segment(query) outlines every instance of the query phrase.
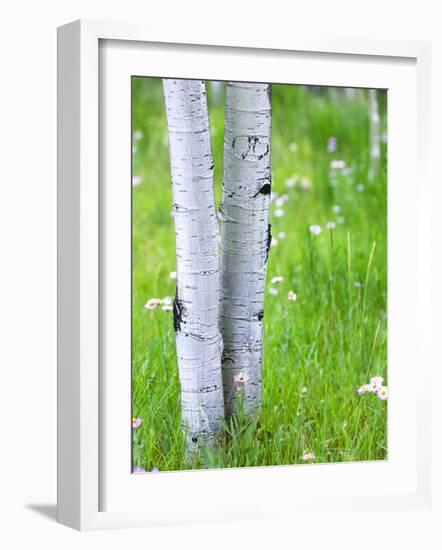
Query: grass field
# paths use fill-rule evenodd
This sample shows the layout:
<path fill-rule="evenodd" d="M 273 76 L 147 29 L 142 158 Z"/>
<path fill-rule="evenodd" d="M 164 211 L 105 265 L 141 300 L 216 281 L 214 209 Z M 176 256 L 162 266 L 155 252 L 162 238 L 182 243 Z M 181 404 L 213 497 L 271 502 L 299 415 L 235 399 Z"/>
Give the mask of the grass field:
<path fill-rule="evenodd" d="M 272 168 L 274 197 L 269 209 L 274 239 L 268 260 L 264 324 L 263 403 L 260 417 L 246 422 L 240 418 L 226 427 L 225 443 L 193 464 L 186 463 L 180 424 L 179 380 L 176 360 L 172 312 L 158 307 L 153 311 L 143 307 L 148 299 L 175 295 L 175 281 L 169 276 L 175 269 L 175 248 L 166 124 L 161 79 L 133 78 L 133 317 L 132 326 L 133 416 L 138 419 L 133 430 L 133 466 L 147 471 L 188 469 L 194 467 L 231 467 L 385 459 L 387 455 L 387 401 L 379 399 L 376 393 L 358 394 L 357 389 L 375 376 L 387 377 L 387 195 L 385 138 L 381 143 L 381 166 L 374 181 L 367 183 L 369 116 L 365 91 L 274 85 L 273 90 Z M 223 137 L 224 89 L 208 88 L 217 206 L 221 195 Z M 382 134 L 386 129 L 386 93 L 378 92 Z M 296 300 L 288 300 L 289 290 L 296 294 Z M 271 283 L 273 277 L 283 277 L 283 282 Z"/>

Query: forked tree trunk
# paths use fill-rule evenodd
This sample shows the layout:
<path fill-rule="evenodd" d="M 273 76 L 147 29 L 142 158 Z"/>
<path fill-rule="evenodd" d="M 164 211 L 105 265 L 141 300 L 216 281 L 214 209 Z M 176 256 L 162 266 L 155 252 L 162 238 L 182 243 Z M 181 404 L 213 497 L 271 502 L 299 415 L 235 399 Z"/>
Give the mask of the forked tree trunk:
<path fill-rule="evenodd" d="M 380 122 L 378 102 L 376 89 L 368 89 L 369 111 L 369 133 L 370 131 L 369 142 L 370 151 L 369 158 L 368 180 L 372 182 L 378 173 L 380 160 Z"/>
<path fill-rule="evenodd" d="M 218 228 L 214 198 L 213 166 L 205 85 L 203 81 L 163 79 L 163 84 L 166 107 L 172 180 L 176 237 L 177 285 L 174 307 L 174 317 L 176 344 L 181 391 L 182 424 L 187 436 L 187 450 L 189 458 L 193 458 L 199 448 L 211 444 L 221 431 L 224 412 L 221 366 L 222 339 L 219 329 L 219 302 L 220 298 L 219 277 Z"/>
<path fill-rule="evenodd" d="M 235 411 L 239 402 L 243 403 L 246 415 L 260 410 L 261 400 L 262 333 L 266 265 L 271 239 L 268 211 L 271 187 L 270 154 L 271 126 L 271 86 L 267 84 L 239 83 L 227 83 L 226 95 L 223 184 L 221 211 L 222 228 L 221 279 L 221 313 L 220 317 L 224 348 L 222 359 L 225 411 L 226 418 L 230 417 Z"/>

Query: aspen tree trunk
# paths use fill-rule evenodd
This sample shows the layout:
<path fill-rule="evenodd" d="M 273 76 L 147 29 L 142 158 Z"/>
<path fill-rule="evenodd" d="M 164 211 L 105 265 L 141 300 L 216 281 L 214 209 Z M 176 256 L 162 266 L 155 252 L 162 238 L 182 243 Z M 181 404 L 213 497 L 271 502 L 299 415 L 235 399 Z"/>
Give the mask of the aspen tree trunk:
<path fill-rule="evenodd" d="M 369 163 L 368 180 L 372 182 L 378 173 L 380 158 L 380 121 L 377 94 L 377 89 L 368 89 L 369 111 L 369 130 L 370 134 L 369 139 L 369 146 L 370 150 L 369 159 Z"/>
<path fill-rule="evenodd" d="M 202 446 L 210 446 L 221 431 L 224 412 L 221 366 L 222 339 L 219 329 L 219 303 L 220 299 L 218 241 L 218 226 L 214 198 L 213 166 L 205 85 L 203 81 L 163 79 L 163 85 L 166 108 L 172 181 L 176 238 L 177 280 L 176 298 L 174 304 L 174 321 L 181 392 L 182 426 L 185 431 L 188 457 L 192 458 Z"/>
<path fill-rule="evenodd" d="M 232 417 L 240 401 L 247 415 L 260 411 L 261 400 L 262 332 L 266 265 L 271 239 L 268 211 L 271 187 L 270 154 L 271 126 L 271 86 L 267 84 L 239 83 L 227 83 L 226 93 L 223 184 L 221 211 L 220 215 L 222 224 L 221 255 L 221 312 L 220 317 L 224 346 L 222 360 L 225 412 L 226 418 Z"/>

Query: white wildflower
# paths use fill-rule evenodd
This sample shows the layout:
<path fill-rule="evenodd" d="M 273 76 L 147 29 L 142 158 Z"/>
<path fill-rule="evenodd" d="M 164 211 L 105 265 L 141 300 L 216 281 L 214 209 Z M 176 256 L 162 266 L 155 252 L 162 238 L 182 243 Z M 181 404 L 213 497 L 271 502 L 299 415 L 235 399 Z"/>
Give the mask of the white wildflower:
<path fill-rule="evenodd" d="M 295 292 L 291 291 L 289 291 L 287 297 L 289 301 L 296 301 L 297 299 L 297 294 Z"/>
<path fill-rule="evenodd" d="M 358 388 L 357 391 L 358 394 L 361 395 L 370 391 L 369 386 L 369 385 L 365 384 L 367 385 L 363 385 Z"/>
<path fill-rule="evenodd" d="M 327 143 L 327 148 L 326 148 L 328 153 L 332 153 L 336 151 L 337 145 L 337 141 L 335 137 L 332 136 L 328 138 Z"/>
<path fill-rule="evenodd" d="M 275 287 L 270 287 L 268 291 L 271 295 L 276 296 L 278 293 L 278 289 L 274 288 Z"/>
<path fill-rule="evenodd" d="M 335 229 L 336 225 L 336 223 L 332 221 L 328 221 L 326 225 L 327 229 L 331 230 Z"/>
<path fill-rule="evenodd" d="M 142 182 L 142 177 L 140 176 L 133 176 L 132 181 L 132 185 L 135 187 L 141 184 Z"/>
<path fill-rule="evenodd" d="M 315 456 L 313 452 L 309 452 L 305 451 L 302 456 L 302 460 L 305 462 L 310 462 L 314 460 L 315 460 Z"/>
<path fill-rule="evenodd" d="M 332 160 L 330 164 L 331 169 L 336 170 L 345 168 L 346 164 L 344 160 Z"/>
<path fill-rule="evenodd" d="M 309 191 L 311 189 L 312 185 L 309 179 L 305 177 L 301 179 L 300 186 L 301 190 L 305 191 Z"/>
<path fill-rule="evenodd" d="M 387 400 L 388 398 L 388 388 L 385 386 L 381 386 L 376 392 L 379 399 L 383 400 Z"/>
<path fill-rule="evenodd" d="M 286 237 L 286 233 L 282 231 L 277 234 L 277 235 L 279 239 L 284 239 Z"/>
<path fill-rule="evenodd" d="M 286 178 L 285 184 L 287 188 L 291 188 L 295 187 L 296 183 L 297 180 L 294 178 L 288 178 L 287 180 Z"/>
<path fill-rule="evenodd" d="M 283 210 L 279 208 L 277 209 L 276 209 L 274 213 L 275 215 L 275 217 L 280 217 L 284 216 L 284 210 Z"/>
<path fill-rule="evenodd" d="M 161 302 L 162 301 L 156 298 L 152 298 L 148 300 L 144 306 L 145 308 L 149 310 L 153 310 L 156 309 Z"/>
<path fill-rule="evenodd" d="M 171 273 L 170 271 L 169 277 L 172 279 L 176 279 L 177 277 L 177 273 L 176 271 L 172 271 Z"/>
<path fill-rule="evenodd" d="M 314 235 L 318 235 L 320 234 L 322 230 L 320 226 L 318 225 L 314 224 L 309 227 L 310 232 Z"/>
<path fill-rule="evenodd" d="M 376 390 L 382 387 L 383 381 L 383 377 L 379 376 L 375 376 L 370 379 L 370 386 Z"/>
<path fill-rule="evenodd" d="M 248 380 L 248 376 L 244 373 L 239 373 L 235 375 L 234 376 L 234 382 L 239 383 L 243 383 L 247 381 Z"/>

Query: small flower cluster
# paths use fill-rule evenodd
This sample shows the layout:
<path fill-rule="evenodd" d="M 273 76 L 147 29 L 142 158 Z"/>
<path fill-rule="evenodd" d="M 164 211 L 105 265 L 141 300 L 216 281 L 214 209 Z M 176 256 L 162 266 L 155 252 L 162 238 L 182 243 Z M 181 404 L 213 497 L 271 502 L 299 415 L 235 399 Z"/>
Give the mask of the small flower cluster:
<path fill-rule="evenodd" d="M 300 190 L 304 191 L 308 191 L 311 189 L 312 185 L 310 180 L 306 177 L 295 174 L 292 177 L 285 180 L 285 184 L 287 188 L 290 188 L 299 187 Z"/>
<path fill-rule="evenodd" d="M 329 220 L 325 225 L 326 228 L 331 231 L 337 228 L 337 224 L 342 224 L 345 222 L 345 218 L 341 216 L 337 216 L 336 221 Z M 313 224 L 309 226 L 309 230 L 312 235 L 317 236 L 322 233 L 322 227 L 317 224 Z M 337 214 L 341 212 L 341 207 L 338 205 L 334 205 L 332 208 L 333 214 Z M 342 160 L 338 162 L 343 162 Z"/>
<path fill-rule="evenodd" d="M 274 212 L 275 217 L 283 217 L 284 215 L 284 211 L 282 207 L 283 207 L 285 203 L 289 200 L 289 195 L 287 194 L 280 195 L 276 192 L 272 192 L 270 198 L 270 202 L 274 203 L 276 207 L 276 209 Z"/>
<path fill-rule="evenodd" d="M 243 391 L 245 382 L 248 380 L 248 376 L 245 374 L 241 372 L 235 375 L 234 376 L 234 381 L 236 385 L 235 388 L 237 392 Z"/>
<path fill-rule="evenodd" d="M 311 462 L 315 460 L 315 456 L 313 452 L 309 451 L 305 451 L 301 457 L 304 462 Z"/>
<path fill-rule="evenodd" d="M 330 163 L 330 168 L 333 170 L 341 170 L 345 168 L 346 166 L 346 164 L 344 160 L 332 160 Z"/>
<path fill-rule="evenodd" d="M 329 182 L 330 186 L 335 187 L 339 184 L 339 176 L 342 176 L 346 178 L 347 184 L 353 185 L 354 181 L 353 172 L 353 168 L 346 164 L 345 160 L 339 159 L 333 159 L 330 163 L 330 180 Z"/>
<path fill-rule="evenodd" d="M 160 306 L 162 306 L 162 310 L 165 311 L 172 311 L 173 309 L 173 299 L 169 296 L 167 296 L 161 299 L 159 298 L 151 298 L 145 303 L 144 307 L 149 310 L 153 310 Z"/>
<path fill-rule="evenodd" d="M 291 290 L 289 290 L 287 295 L 287 299 L 290 301 L 296 301 L 297 299 L 297 294 Z M 271 280 L 272 285 L 273 284 L 279 284 L 283 282 L 284 278 L 281 276 L 274 276 Z M 274 287 L 270 287 L 268 290 L 269 294 L 276 296 L 280 293 L 278 289 Z"/>
<path fill-rule="evenodd" d="M 142 419 L 139 417 L 133 417 L 132 420 L 132 428 L 135 429 L 139 427 L 142 423 Z"/>
<path fill-rule="evenodd" d="M 356 392 L 360 395 L 367 393 L 375 393 L 380 400 L 388 400 L 388 387 L 383 385 L 383 378 L 380 376 L 376 376 L 371 378 L 369 383 L 359 387 Z"/>
<path fill-rule="evenodd" d="M 276 218 L 282 218 L 285 214 L 283 207 L 290 197 L 288 194 L 281 194 L 272 191 L 270 197 L 270 201 L 275 207 L 273 214 Z M 308 191 L 311 189 L 312 185 L 309 179 L 303 176 L 294 175 L 290 178 L 286 179 L 285 184 L 288 189 L 296 187 L 303 191 Z M 276 246 L 278 239 L 274 237 L 272 240 L 271 246 Z M 284 232 L 279 232 L 278 237 L 282 239 L 286 237 Z"/>
<path fill-rule="evenodd" d="M 285 203 L 290 200 L 290 195 L 286 193 L 282 194 L 272 191 L 270 195 L 270 203 L 275 206 L 273 213 L 274 218 L 283 218 L 285 214 L 284 207 Z M 288 189 L 296 187 L 303 191 L 309 191 L 312 186 L 311 181 L 306 177 L 295 174 L 292 177 L 285 180 L 285 184 Z M 275 234 L 271 240 L 270 246 L 274 247 L 278 245 L 279 239 L 284 239 L 286 235 L 285 231 L 280 231 Z M 221 220 L 221 214 L 217 217 Z M 278 223 L 280 223 L 278 219 Z"/>

